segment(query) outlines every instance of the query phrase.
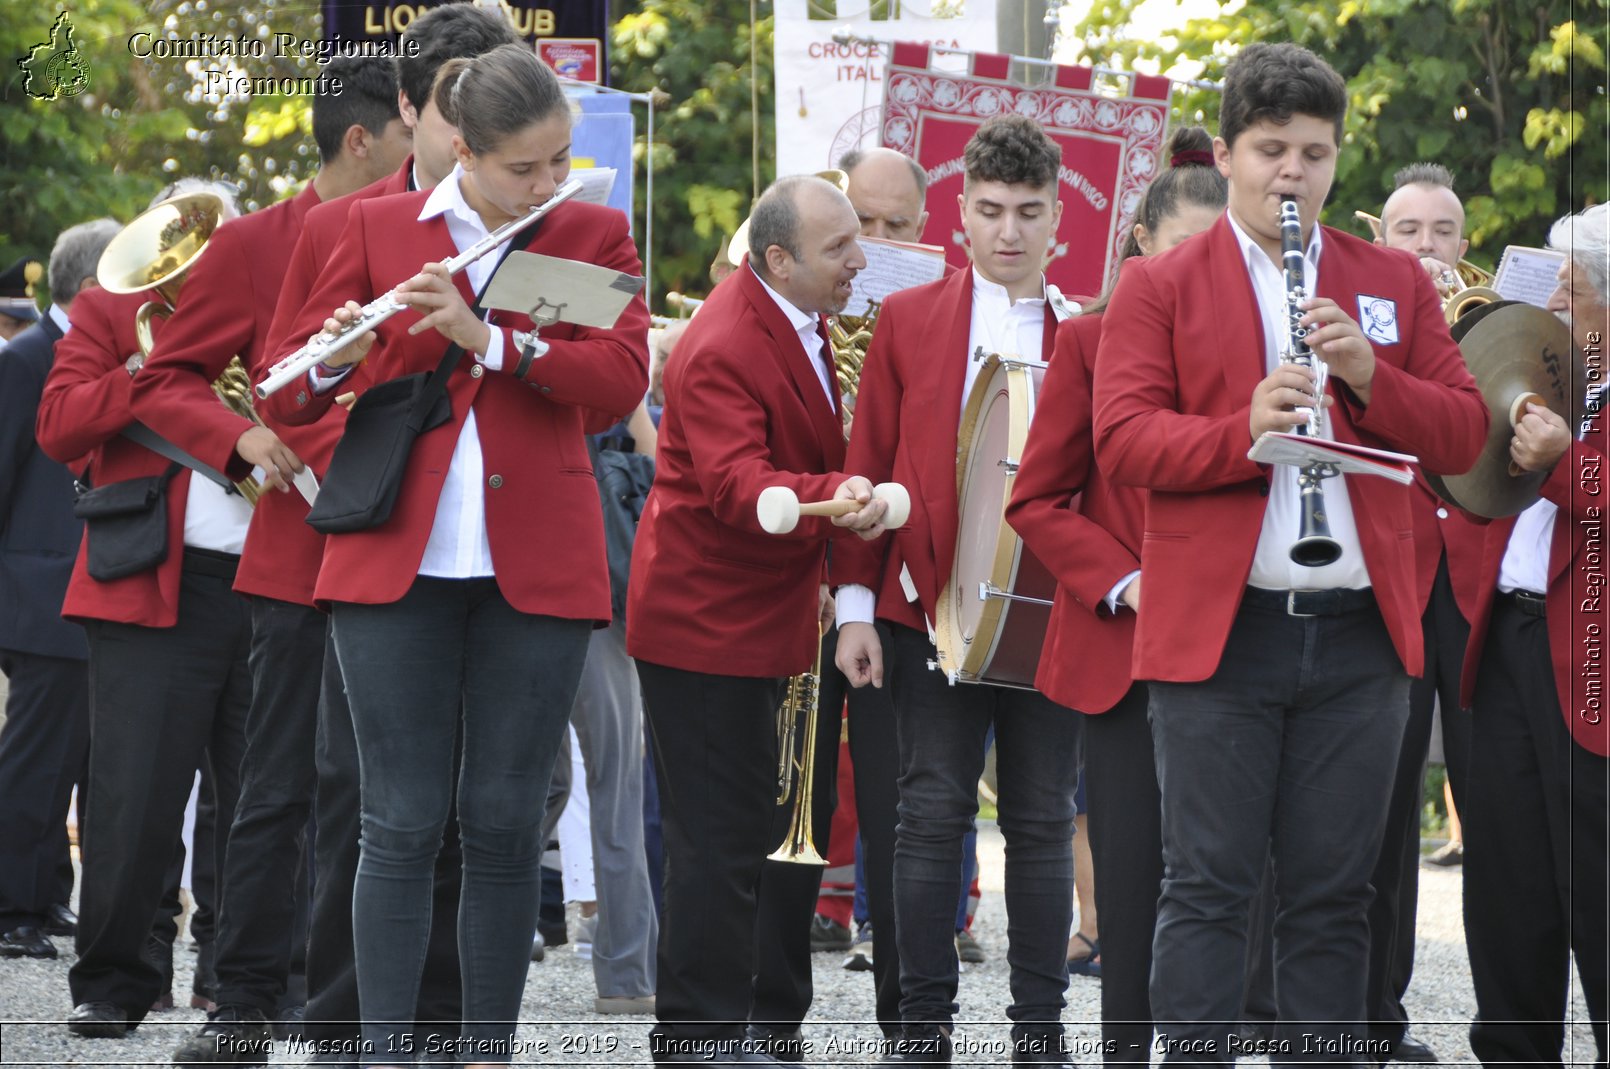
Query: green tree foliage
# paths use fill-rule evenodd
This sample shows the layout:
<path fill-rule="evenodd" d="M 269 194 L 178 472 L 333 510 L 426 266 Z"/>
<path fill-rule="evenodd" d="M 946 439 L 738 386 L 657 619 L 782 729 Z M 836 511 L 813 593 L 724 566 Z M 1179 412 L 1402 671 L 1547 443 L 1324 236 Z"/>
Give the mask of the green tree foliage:
<path fill-rule="evenodd" d="M 774 177 L 773 19 L 766 4 L 756 27 L 757 46 L 752 60 L 748 0 L 635 0 L 616 6 L 611 75 L 616 87 L 641 92 L 660 89 L 669 95 L 670 105 L 657 112 L 654 144 L 649 147 L 639 108 L 638 159 L 653 151 L 655 168 L 654 292 L 662 294 L 670 290 L 699 294 L 709 289 L 708 268 L 724 237 L 746 216 L 755 193 L 752 159 L 751 65 L 759 79 L 760 187 Z M 640 218 L 646 191 L 640 176 L 637 188 Z"/>
<path fill-rule="evenodd" d="M 1319 53 L 1347 79 L 1351 98 L 1344 149 L 1324 221 L 1357 232 L 1351 213 L 1358 208 L 1377 215 L 1399 167 L 1423 159 L 1443 163 L 1454 172 L 1467 212 L 1467 230 L 1477 262 L 1490 266 L 1507 244 L 1539 245 L 1554 218 L 1609 198 L 1610 108 L 1605 94 L 1607 31 L 1606 0 L 1523 4 L 1508 0 L 1258 0 L 1211 19 L 1192 20 L 1175 36 L 1145 42 L 1127 32 L 1137 0 L 1098 0 L 1076 33 L 1087 61 L 1132 68 L 1138 60 L 1157 61 L 1165 71 L 1180 62 L 1202 64 L 1203 77 L 1217 80 L 1240 47 L 1253 42 L 1293 41 Z M 1176 98 L 1176 121 L 1217 122 L 1218 95 L 1210 91 L 1194 91 Z"/>
<path fill-rule="evenodd" d="M 316 65 L 301 59 L 275 59 L 271 47 L 263 58 L 189 60 L 136 56 L 149 48 L 135 34 L 257 38 L 275 30 L 316 37 L 317 0 L 256 0 L 250 10 L 219 0 L 74 0 L 68 13 L 88 83 L 82 93 L 53 100 L 32 99 L 23 91 L 24 73 L 16 62 L 48 36 L 58 6 L 0 0 L 0 93 L 6 120 L 0 124 L 0 207 L 5 223 L 0 235 L 0 265 L 20 255 L 47 256 L 58 232 L 75 223 L 107 214 L 124 221 L 139 213 L 165 184 L 186 175 L 223 179 L 239 186 L 243 209 L 279 200 L 316 169 L 318 156 L 309 136 L 310 113 L 306 97 L 259 96 L 251 99 L 202 92 L 201 71 L 235 66 L 241 74 L 266 77 L 317 76 Z"/>

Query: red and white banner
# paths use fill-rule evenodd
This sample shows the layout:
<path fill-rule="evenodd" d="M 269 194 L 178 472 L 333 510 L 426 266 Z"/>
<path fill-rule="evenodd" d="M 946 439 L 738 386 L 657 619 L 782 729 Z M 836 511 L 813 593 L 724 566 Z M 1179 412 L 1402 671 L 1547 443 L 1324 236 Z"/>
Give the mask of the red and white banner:
<path fill-rule="evenodd" d="M 882 143 L 916 158 L 930 176 L 926 205 L 931 214 L 921 241 L 945 248 L 948 262 L 963 267 L 968 261 L 957 198 L 963 189 L 965 145 L 980 124 L 993 116 L 1014 112 L 1036 120 L 1063 152 L 1058 193 L 1064 207 L 1046 271 L 1048 279 L 1070 297 L 1087 298 L 1101 293 L 1113 272 L 1122 240 L 1143 191 L 1157 173 L 1168 117 L 1169 79 L 1135 75 L 1129 96 L 1117 97 L 1091 92 L 1091 68 L 1059 66 L 1052 84 L 1027 88 L 1010 78 L 1010 56 L 974 52 L 967 75 L 932 69 L 930 47 L 897 42 L 889 66 L 884 97 Z"/>

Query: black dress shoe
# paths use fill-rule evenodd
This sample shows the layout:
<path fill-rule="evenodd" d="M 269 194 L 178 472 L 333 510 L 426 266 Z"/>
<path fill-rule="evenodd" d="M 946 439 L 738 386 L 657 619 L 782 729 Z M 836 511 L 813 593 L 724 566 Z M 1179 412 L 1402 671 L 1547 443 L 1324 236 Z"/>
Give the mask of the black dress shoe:
<path fill-rule="evenodd" d="M 1050 1066 L 1054 1069 L 1061 1067 L 1071 1068 L 1071 1062 L 1064 1044 L 1063 1033 L 1024 1034 L 1013 1036 L 1012 1065 Z"/>
<path fill-rule="evenodd" d="M 953 1046 L 948 1030 L 936 1024 L 909 1024 L 904 1027 L 900 1036 L 893 1041 L 888 1052 L 880 1059 L 879 1064 L 912 1066 L 917 1065 L 947 1065 L 952 1061 Z"/>
<path fill-rule="evenodd" d="M 799 1063 L 804 1061 L 804 1045 L 801 1031 L 797 1028 L 787 1032 L 750 1023 L 745 1030 L 745 1049 L 766 1054 L 780 1062 Z"/>
<path fill-rule="evenodd" d="M 1427 1045 L 1407 1035 L 1390 1044 L 1384 1060 L 1392 1062 L 1433 1064 L 1439 1061 L 1436 1053 Z"/>
<path fill-rule="evenodd" d="M 241 1006 L 225 1005 L 213 1013 L 197 1034 L 184 1041 L 173 1052 L 172 1060 L 176 1064 L 229 1064 L 266 1065 L 273 1050 L 273 1040 L 266 1016 L 260 1011 Z"/>
<path fill-rule="evenodd" d="M 13 958 L 26 957 L 40 959 L 56 959 L 59 953 L 42 930 L 32 926 L 20 926 L 0 935 L 0 957 Z"/>
<path fill-rule="evenodd" d="M 67 1017 L 67 1028 L 73 1034 L 87 1038 L 117 1038 L 126 1035 L 131 1029 L 126 1011 L 109 1002 L 87 1002 L 76 1006 Z"/>
<path fill-rule="evenodd" d="M 70 908 L 63 904 L 55 904 L 45 911 L 45 922 L 42 929 L 46 935 L 55 936 L 71 936 L 76 934 L 78 918 Z"/>

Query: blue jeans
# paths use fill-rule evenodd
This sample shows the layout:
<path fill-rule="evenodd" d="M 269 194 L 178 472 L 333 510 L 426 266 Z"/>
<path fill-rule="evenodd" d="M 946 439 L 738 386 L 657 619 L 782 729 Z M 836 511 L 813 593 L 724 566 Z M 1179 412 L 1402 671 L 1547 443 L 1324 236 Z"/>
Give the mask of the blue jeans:
<path fill-rule="evenodd" d="M 588 622 L 524 614 L 509 606 L 492 579 L 452 580 L 420 577 L 400 601 L 384 605 L 334 604 L 333 631 L 358 746 L 362 804 L 361 852 L 353 896 L 354 945 L 366 1064 L 412 1063 L 414 1056 L 396 1037 L 411 1029 L 431 921 L 433 869 L 452 799 L 454 741 L 462 716 L 463 752 L 457 797 L 464 872 L 458 920 L 465 1036 L 478 1061 L 510 1061 L 508 1049 L 523 993 L 539 899 L 540 829 L 548 783 L 578 686 L 591 629 Z"/>
<path fill-rule="evenodd" d="M 902 1020 L 949 1025 L 957 1011 L 958 971 L 954 937 L 965 838 L 977 812 L 977 783 L 984 765 L 987 734 L 993 724 L 999 769 L 999 826 L 1005 840 L 1005 902 L 1008 924 L 1011 1003 L 1006 1014 L 1015 1024 L 1014 1035 L 1059 1032 L 1066 985 L 1065 948 L 1072 915 L 1073 884 L 1072 841 L 1078 745 L 1083 718 L 1035 692 L 990 686 L 951 686 L 927 665 L 934 647 L 924 634 L 900 626 L 892 627 L 892 670 L 890 680 L 902 766 L 895 866 L 897 934 L 901 962 Z"/>

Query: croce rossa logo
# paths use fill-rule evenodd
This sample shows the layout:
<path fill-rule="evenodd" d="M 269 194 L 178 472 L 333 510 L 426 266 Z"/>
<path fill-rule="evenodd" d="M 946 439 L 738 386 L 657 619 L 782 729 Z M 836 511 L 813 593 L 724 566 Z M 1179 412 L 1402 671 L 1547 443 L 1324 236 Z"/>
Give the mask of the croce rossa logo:
<path fill-rule="evenodd" d="M 73 40 L 73 25 L 67 12 L 63 11 L 51 27 L 49 40 L 33 46 L 27 55 L 17 61 L 24 74 L 23 89 L 28 96 L 41 100 L 54 100 L 82 93 L 88 84 L 87 67 Z"/>

